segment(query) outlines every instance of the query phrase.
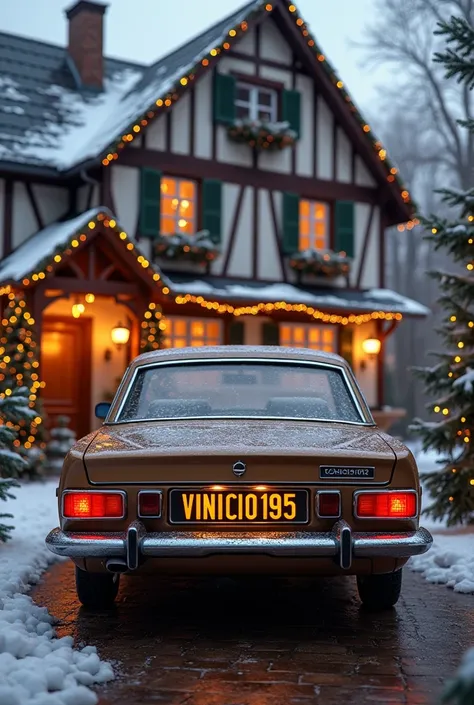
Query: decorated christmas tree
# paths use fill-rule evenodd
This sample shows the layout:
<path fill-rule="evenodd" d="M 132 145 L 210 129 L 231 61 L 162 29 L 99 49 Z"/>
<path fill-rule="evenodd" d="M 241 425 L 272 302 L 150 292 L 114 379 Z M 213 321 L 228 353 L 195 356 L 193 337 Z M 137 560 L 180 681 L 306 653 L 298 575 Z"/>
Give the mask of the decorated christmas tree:
<path fill-rule="evenodd" d="M 141 327 L 140 353 L 144 353 L 165 347 L 164 334 L 166 327 L 160 306 L 154 303 L 150 303 L 147 311 L 145 312 Z"/>
<path fill-rule="evenodd" d="M 5 395 L 0 400 L 0 500 L 5 500 L 13 497 L 9 491 L 12 487 L 19 486 L 15 480 L 24 470 L 26 463 L 14 446 L 17 435 L 16 427 L 22 422 L 29 422 L 36 412 L 29 407 L 28 389 L 24 387 L 5 390 Z M 9 537 L 9 532 L 13 527 L 2 523 L 1 520 L 5 518 L 11 518 L 11 514 L 2 514 L 0 516 L 0 541 L 5 542 Z"/>
<path fill-rule="evenodd" d="M 424 450 L 434 450 L 439 454 L 438 469 L 424 475 L 424 483 L 433 500 L 425 512 L 438 520 L 446 517 L 448 525 L 474 522 L 474 187 L 466 192 L 443 190 L 443 198 L 457 216 L 455 220 L 440 218 L 423 219 L 424 224 L 430 232 L 427 238 L 437 250 L 442 248 L 453 257 L 453 271 L 439 271 L 429 273 L 438 281 L 440 294 L 439 302 L 446 313 L 440 333 L 444 343 L 444 351 L 436 354 L 437 363 L 431 368 L 417 369 L 417 374 L 424 380 L 427 393 L 433 398 L 428 407 L 437 418 L 427 423 L 416 418 L 411 428 L 421 437 Z M 446 36 L 447 52 L 435 55 L 435 60 L 445 64 L 447 78 L 455 77 L 470 89 L 474 86 L 474 30 L 463 20 L 451 16 L 450 22 L 439 25 L 438 33 Z M 474 135 L 474 122 L 463 124 L 470 133 Z"/>
<path fill-rule="evenodd" d="M 38 394 L 42 385 L 39 378 L 37 352 L 38 348 L 35 340 L 33 327 L 34 321 L 26 308 L 26 304 L 22 297 L 10 293 L 7 308 L 3 313 L 0 337 L 0 399 L 4 398 L 7 392 L 18 387 L 26 387 L 28 391 L 28 404 L 33 413 L 27 418 L 21 417 L 15 425 L 17 436 L 13 444 L 27 461 L 25 471 L 33 476 L 39 472 L 44 458 L 42 451 L 45 445 L 44 430 L 44 414 L 42 404 Z"/>

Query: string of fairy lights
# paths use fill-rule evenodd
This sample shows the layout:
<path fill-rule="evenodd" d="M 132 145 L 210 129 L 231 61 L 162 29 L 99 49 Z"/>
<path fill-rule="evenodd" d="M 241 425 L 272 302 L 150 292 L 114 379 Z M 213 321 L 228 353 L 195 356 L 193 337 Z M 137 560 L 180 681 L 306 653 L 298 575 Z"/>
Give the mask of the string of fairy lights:
<path fill-rule="evenodd" d="M 149 260 L 145 258 L 125 231 L 120 228 L 115 219 L 111 218 L 109 213 L 102 211 L 97 214 L 95 220 L 89 221 L 80 234 L 75 234 L 70 241 L 61 246 L 44 260 L 40 269 L 23 278 L 22 285 L 26 288 L 43 279 L 49 274 L 62 262 L 64 257 L 71 254 L 73 250 L 86 241 L 99 225 L 112 230 L 123 243 L 127 250 L 135 255 L 137 263 L 147 272 L 155 286 L 159 286 L 161 293 L 164 297 L 174 297 L 175 303 L 183 305 L 190 303 L 197 304 L 206 309 L 215 311 L 220 314 L 232 314 L 237 317 L 243 315 L 253 315 L 281 310 L 286 312 L 303 313 L 324 323 L 345 325 L 352 324 L 360 325 L 373 320 L 402 321 L 402 313 L 394 312 L 374 311 L 369 313 L 345 315 L 331 314 L 302 303 L 290 303 L 285 301 L 267 302 L 260 302 L 250 306 L 235 306 L 215 300 L 211 301 L 202 296 L 196 296 L 189 293 L 174 295 Z"/>
<path fill-rule="evenodd" d="M 471 440 L 471 432 L 469 428 L 460 428 L 456 433 L 458 437 L 462 438 L 464 443 L 469 444 Z M 450 412 L 449 407 L 436 404 L 433 408 L 434 413 L 440 413 L 445 417 L 449 416 Z M 462 361 L 461 355 L 457 352 L 453 357 L 451 367 L 459 365 Z M 460 339 L 457 343 L 458 351 L 465 349 L 465 342 Z M 466 265 L 466 269 L 471 273 L 474 269 L 474 262 L 470 262 Z M 458 323 L 457 316 L 454 314 L 450 316 L 450 323 Z M 474 320 L 470 320 L 467 324 L 468 329 L 474 329 Z M 463 415 L 460 419 L 460 423 L 464 424 L 469 420 Z M 448 373 L 448 378 L 453 378 L 455 374 L 451 368 Z M 468 245 L 474 244 L 474 238 L 468 238 Z M 469 222 L 474 222 L 474 216 L 470 215 L 467 218 Z M 469 484 L 474 487 L 474 478 L 470 478 Z M 438 231 L 436 228 L 432 228 L 432 234 L 436 235 Z M 454 474 L 459 471 L 455 467 L 450 470 Z M 450 496 L 448 501 L 453 502 L 454 497 Z"/>
<path fill-rule="evenodd" d="M 201 72 L 212 67 L 217 59 L 231 49 L 233 43 L 239 39 L 249 28 L 249 23 L 261 10 L 261 6 L 257 6 L 249 14 L 247 18 L 228 31 L 227 35 L 221 42 L 214 47 L 189 70 L 175 81 L 174 86 L 163 95 L 157 98 L 152 108 L 133 122 L 128 131 L 124 133 L 114 146 L 102 159 L 103 166 L 107 166 L 119 158 L 119 153 L 129 143 L 139 136 L 143 129 L 163 111 L 179 100 L 187 86 L 192 83 Z M 414 210 L 414 206 L 410 194 L 401 181 L 398 170 L 391 162 L 383 145 L 366 122 L 354 103 L 343 82 L 339 77 L 331 64 L 321 50 L 310 31 L 308 26 L 298 12 L 296 6 L 292 3 L 288 3 L 288 10 L 302 34 L 307 44 L 314 52 L 317 60 L 326 72 L 334 86 L 338 89 L 365 136 L 370 140 L 373 148 L 387 172 L 386 181 L 391 184 L 398 183 L 402 200 Z M 420 222 L 415 218 L 406 224 L 407 229 L 411 229 Z M 270 13 L 275 9 L 271 3 L 266 3 L 264 7 L 266 12 Z"/>
<path fill-rule="evenodd" d="M 0 383 L 4 381 L 7 374 L 15 380 L 16 386 L 20 387 L 24 386 L 27 378 L 31 379 L 31 385 L 28 389 L 29 393 L 29 407 L 34 410 L 39 388 L 44 388 L 45 384 L 39 379 L 39 364 L 35 350 L 38 346 L 34 336 L 34 317 L 28 312 L 26 302 L 20 293 L 13 292 L 10 287 L 1 287 L 0 295 L 8 295 L 9 300 L 1 322 L 2 328 L 2 334 L 0 338 Z M 10 421 L 6 422 L 7 426 L 14 428 L 19 433 L 14 442 L 14 446 L 18 448 L 23 444 L 25 449 L 31 448 L 35 441 L 42 420 L 39 415 L 27 421 L 23 421 L 17 424 Z M 15 351 L 7 355 L 8 335 L 12 333 L 15 325 L 20 321 L 25 323 L 18 329 L 18 340 Z M 0 393 L 0 399 L 10 396 L 13 391 L 10 387 Z M 25 351 L 27 359 L 24 361 Z"/>

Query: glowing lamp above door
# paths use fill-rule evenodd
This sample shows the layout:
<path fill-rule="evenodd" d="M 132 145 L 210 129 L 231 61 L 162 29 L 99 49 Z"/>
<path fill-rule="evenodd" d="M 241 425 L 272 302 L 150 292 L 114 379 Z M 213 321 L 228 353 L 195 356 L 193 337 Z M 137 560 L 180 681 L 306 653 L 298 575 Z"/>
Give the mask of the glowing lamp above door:
<path fill-rule="evenodd" d="M 128 343 L 130 336 L 130 330 L 126 325 L 125 327 L 120 321 L 111 331 L 111 337 L 112 341 L 117 347 L 119 349 L 124 345 Z"/>

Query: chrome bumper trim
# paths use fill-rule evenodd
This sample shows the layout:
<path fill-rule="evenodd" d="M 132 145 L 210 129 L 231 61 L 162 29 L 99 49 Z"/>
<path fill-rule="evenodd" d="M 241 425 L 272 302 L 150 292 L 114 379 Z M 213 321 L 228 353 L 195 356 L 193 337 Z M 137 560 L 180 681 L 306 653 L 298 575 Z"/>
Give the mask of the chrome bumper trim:
<path fill-rule="evenodd" d="M 404 558 L 425 553 L 432 545 L 432 535 L 423 527 L 413 532 L 393 532 L 353 533 L 346 521 L 337 521 L 330 532 L 321 533 L 311 532 L 219 532 L 179 532 L 147 533 L 141 522 L 133 522 L 127 532 L 106 534 L 66 532 L 56 528 L 46 537 L 46 545 L 53 553 L 74 558 L 111 558 L 118 557 L 126 559 L 130 570 L 135 570 L 141 557 L 205 557 L 217 554 L 252 554 L 282 557 L 337 557 L 342 568 L 349 569 L 353 558 L 366 557 L 385 557 Z"/>

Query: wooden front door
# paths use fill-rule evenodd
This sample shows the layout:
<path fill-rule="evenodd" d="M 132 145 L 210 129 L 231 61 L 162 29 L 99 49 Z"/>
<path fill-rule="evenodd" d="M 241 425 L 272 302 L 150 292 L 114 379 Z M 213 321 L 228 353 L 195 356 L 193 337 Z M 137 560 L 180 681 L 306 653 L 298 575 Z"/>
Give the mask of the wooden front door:
<path fill-rule="evenodd" d="M 49 418 L 49 428 L 56 426 L 56 420 L 59 415 L 68 415 L 71 420 L 69 425 L 79 438 L 91 432 L 91 318 L 75 319 L 57 316 L 45 316 L 43 320 L 43 328 L 41 342 L 41 365 L 40 374 L 46 385 L 42 392 L 46 412 Z"/>

